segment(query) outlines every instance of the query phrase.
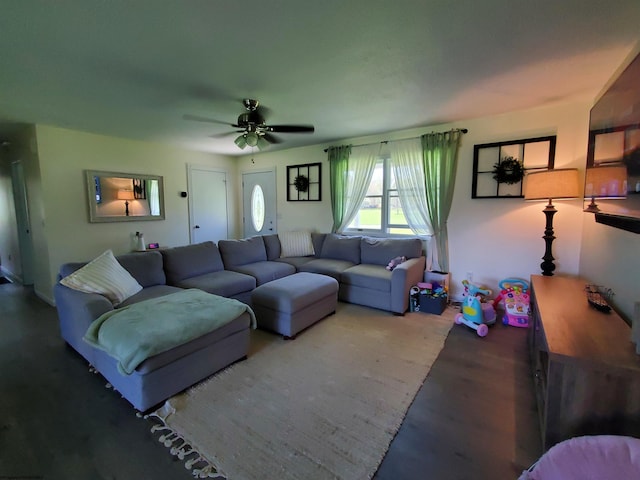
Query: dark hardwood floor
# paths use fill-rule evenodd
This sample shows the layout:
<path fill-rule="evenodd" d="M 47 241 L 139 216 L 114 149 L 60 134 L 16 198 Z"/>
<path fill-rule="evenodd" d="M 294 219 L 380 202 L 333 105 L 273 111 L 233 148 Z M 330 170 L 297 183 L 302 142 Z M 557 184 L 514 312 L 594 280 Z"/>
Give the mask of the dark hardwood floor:
<path fill-rule="evenodd" d="M 193 478 L 180 461 L 171 456 L 150 432 L 150 422 L 137 417 L 131 406 L 115 392 L 105 388 L 102 377 L 89 373 L 85 361 L 60 339 L 55 308 L 39 300 L 29 289 L 10 284 L 0 286 L 0 478 L 61 479 L 184 479 Z M 525 330 L 496 324 L 483 340 L 466 327 L 454 325 L 443 349 L 415 400 L 375 477 L 380 480 L 514 479 L 540 455 L 540 440 L 532 381 L 529 372 Z"/>

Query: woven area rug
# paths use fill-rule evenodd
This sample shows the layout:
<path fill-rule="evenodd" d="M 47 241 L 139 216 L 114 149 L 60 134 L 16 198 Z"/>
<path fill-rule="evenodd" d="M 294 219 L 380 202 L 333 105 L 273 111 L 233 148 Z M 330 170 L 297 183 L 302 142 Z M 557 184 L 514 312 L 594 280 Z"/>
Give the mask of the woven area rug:
<path fill-rule="evenodd" d="M 252 332 L 252 352 L 247 360 L 237 363 L 189 390 L 168 400 L 163 407 L 149 417 L 157 423 L 151 431 L 161 431 L 160 440 L 191 469 L 196 477 L 224 477 L 230 480 L 268 479 L 367 479 L 374 475 L 417 392 L 442 348 L 457 312 L 450 307 L 440 316 L 421 313 L 408 313 L 402 317 L 364 307 L 340 303 L 337 313 L 319 322 L 289 341 L 263 331 Z"/>

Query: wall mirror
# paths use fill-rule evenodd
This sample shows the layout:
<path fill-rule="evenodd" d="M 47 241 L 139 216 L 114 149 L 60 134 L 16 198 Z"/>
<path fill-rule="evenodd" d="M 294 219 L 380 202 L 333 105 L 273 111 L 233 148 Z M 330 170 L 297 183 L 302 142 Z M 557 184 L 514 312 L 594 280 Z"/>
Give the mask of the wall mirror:
<path fill-rule="evenodd" d="M 594 213 L 597 222 L 640 233 L 640 56 L 639 54 L 611 85 L 593 107 L 590 113 L 589 140 L 585 180 L 585 211 Z"/>
<path fill-rule="evenodd" d="M 90 223 L 111 222 L 157 220 L 165 220 L 164 205 L 163 178 L 159 176 L 89 170 L 85 171 L 88 195 L 89 219 Z"/>

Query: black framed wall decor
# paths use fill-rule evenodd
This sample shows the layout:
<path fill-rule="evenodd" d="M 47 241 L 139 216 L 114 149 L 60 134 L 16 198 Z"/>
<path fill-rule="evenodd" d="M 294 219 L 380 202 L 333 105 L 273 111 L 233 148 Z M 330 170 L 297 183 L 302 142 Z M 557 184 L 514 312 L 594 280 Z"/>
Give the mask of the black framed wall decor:
<path fill-rule="evenodd" d="M 287 201 L 321 201 L 321 163 L 310 163 L 287 166 Z"/>
<path fill-rule="evenodd" d="M 523 139 L 474 145 L 472 192 L 472 198 L 523 198 L 523 177 L 528 171 L 544 170 L 553 168 L 555 158 L 556 136 L 548 136 L 527 139 Z"/>

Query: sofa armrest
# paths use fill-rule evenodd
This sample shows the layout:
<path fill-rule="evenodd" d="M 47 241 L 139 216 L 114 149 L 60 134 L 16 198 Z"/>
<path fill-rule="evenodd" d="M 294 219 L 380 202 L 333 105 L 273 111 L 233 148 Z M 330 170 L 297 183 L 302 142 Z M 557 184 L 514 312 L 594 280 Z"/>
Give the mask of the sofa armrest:
<path fill-rule="evenodd" d="M 391 312 L 402 314 L 408 309 L 409 301 L 410 288 L 423 280 L 426 263 L 426 256 L 420 256 L 422 257 L 412 258 L 396 266 L 392 272 L 391 281 Z"/>
<path fill-rule="evenodd" d="M 54 293 L 59 320 L 61 334 L 65 341 L 90 361 L 87 356 L 89 345 L 83 341 L 83 337 L 91 323 L 101 315 L 109 311 L 113 310 L 113 306 L 107 298 L 99 294 L 79 292 L 58 283 L 54 287 Z"/>

